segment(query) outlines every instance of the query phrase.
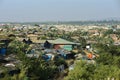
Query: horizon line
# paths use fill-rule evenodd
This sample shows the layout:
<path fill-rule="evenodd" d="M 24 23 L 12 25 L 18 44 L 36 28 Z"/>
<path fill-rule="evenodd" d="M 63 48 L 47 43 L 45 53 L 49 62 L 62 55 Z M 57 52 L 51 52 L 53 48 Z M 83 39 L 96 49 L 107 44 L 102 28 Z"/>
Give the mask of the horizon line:
<path fill-rule="evenodd" d="M 120 20 L 115 20 L 113 19 L 109 20 L 105 19 L 107 20 L 74 20 L 62 21 L 0 21 L 0 23 L 40 23 L 38 22 L 43 23 L 51 22 L 49 23 L 54 22 L 52 23 L 56 22 L 54 23 L 65 22 L 100 22 L 104 21 L 108 22 L 113 21 L 117 22 L 118 21 L 119 23 Z"/>

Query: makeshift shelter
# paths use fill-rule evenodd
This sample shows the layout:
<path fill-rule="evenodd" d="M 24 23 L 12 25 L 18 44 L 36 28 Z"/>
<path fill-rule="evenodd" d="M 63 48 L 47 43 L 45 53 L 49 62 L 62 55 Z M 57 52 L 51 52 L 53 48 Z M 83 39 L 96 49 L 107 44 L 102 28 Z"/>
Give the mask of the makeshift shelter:
<path fill-rule="evenodd" d="M 60 49 L 60 48 L 70 51 L 73 49 L 73 45 L 76 45 L 78 43 L 71 42 L 64 39 L 58 38 L 60 39 L 57 39 L 49 42 L 52 44 L 53 44 L 54 49 Z"/>
<path fill-rule="evenodd" d="M 51 49 L 51 44 L 47 41 L 44 43 L 44 47 L 49 49 L 50 47 Z"/>
<path fill-rule="evenodd" d="M 52 56 L 53 55 L 42 55 L 42 58 L 46 61 L 47 61 L 51 60 Z"/>
<path fill-rule="evenodd" d="M 93 57 L 92 53 L 88 53 L 90 54 L 87 54 L 88 59 L 92 59 Z"/>
<path fill-rule="evenodd" d="M 30 38 L 28 40 L 24 39 L 23 40 L 24 43 L 29 44 L 29 45 L 33 43 Z"/>
<path fill-rule="evenodd" d="M 1 48 L 0 50 L 0 54 L 3 55 L 7 54 L 6 53 L 6 48 Z"/>
<path fill-rule="evenodd" d="M 44 47 L 47 48 L 52 48 L 53 47 L 55 49 L 64 49 L 70 51 L 73 49 L 73 46 L 80 45 L 80 43 L 76 43 L 68 41 L 64 39 L 59 38 L 55 40 L 46 40 L 48 41 L 44 40 L 41 40 L 33 41 L 33 43 L 42 44 L 44 44 Z"/>

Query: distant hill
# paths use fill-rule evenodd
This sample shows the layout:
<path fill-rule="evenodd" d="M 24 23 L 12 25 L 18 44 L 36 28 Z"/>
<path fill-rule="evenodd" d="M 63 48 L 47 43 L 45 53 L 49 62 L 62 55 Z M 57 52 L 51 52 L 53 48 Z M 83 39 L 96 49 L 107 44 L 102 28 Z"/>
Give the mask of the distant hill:
<path fill-rule="evenodd" d="M 94 24 L 95 25 L 102 24 L 100 25 L 107 24 L 111 25 L 116 24 L 120 24 L 120 21 L 114 20 L 105 20 L 101 21 L 74 21 L 62 22 L 58 22 L 58 24 L 65 24 L 78 25 L 93 25 Z"/>
<path fill-rule="evenodd" d="M 108 25 L 120 24 L 120 21 L 118 17 L 118 19 L 116 18 L 112 19 L 114 18 L 112 18 L 108 19 L 99 21 L 61 21 L 51 22 L 53 21 L 49 22 L 0 22 L 1 23 L 6 23 L 17 24 L 15 23 L 20 24 L 27 25 L 28 24 L 32 25 L 39 24 L 44 24 L 48 25 L 49 24 L 54 24 L 52 25 L 56 24 L 60 24 L 58 25 L 63 24 L 76 25 L 97 25 L 101 24 L 99 25 L 110 24 Z"/>

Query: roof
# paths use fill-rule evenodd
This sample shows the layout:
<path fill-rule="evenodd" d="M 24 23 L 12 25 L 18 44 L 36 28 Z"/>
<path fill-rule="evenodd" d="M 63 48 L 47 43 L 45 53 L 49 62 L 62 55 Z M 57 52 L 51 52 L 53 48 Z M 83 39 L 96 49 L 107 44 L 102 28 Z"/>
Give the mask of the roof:
<path fill-rule="evenodd" d="M 50 41 L 49 42 L 53 44 L 76 44 L 76 43 L 68 41 L 64 39 L 58 38 L 58 39 Z"/>
<path fill-rule="evenodd" d="M 47 40 L 49 42 L 52 44 L 71 44 L 69 45 L 75 44 L 79 44 L 77 43 L 71 42 L 64 39 L 59 38 L 55 40 Z M 35 43 L 45 43 L 46 40 L 37 40 L 38 41 L 32 41 Z"/>

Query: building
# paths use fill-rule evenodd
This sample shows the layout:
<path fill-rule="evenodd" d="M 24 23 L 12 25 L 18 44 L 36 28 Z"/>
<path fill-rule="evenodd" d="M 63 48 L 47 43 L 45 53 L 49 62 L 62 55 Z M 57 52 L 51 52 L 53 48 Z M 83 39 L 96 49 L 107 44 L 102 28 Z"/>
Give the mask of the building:
<path fill-rule="evenodd" d="M 55 40 L 41 40 L 33 41 L 33 43 L 44 44 L 46 41 L 50 43 L 52 47 L 52 48 L 57 49 L 64 49 L 69 51 L 73 50 L 74 46 L 79 45 L 81 44 L 77 43 L 76 43 L 68 41 L 64 39 L 59 38 Z"/>

